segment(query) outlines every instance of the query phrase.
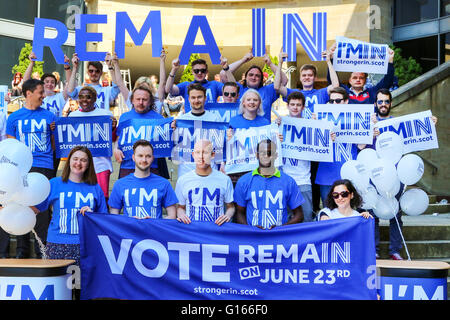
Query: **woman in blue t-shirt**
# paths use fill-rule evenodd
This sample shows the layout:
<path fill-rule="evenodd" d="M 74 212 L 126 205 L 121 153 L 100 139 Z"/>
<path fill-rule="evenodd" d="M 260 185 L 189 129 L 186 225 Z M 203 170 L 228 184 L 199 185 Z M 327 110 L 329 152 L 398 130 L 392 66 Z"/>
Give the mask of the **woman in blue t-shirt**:
<path fill-rule="evenodd" d="M 76 146 L 70 152 L 62 173 L 62 177 L 57 177 L 50 180 L 51 189 L 47 199 L 36 207 L 41 211 L 51 208 L 52 212 L 52 216 L 47 235 L 46 253 L 49 259 L 74 259 L 79 266 L 80 254 L 80 244 L 78 220 L 79 214 L 85 215 L 88 212 L 108 212 L 104 195 L 102 190 L 97 182 L 92 155 L 88 148 L 81 146 Z"/>

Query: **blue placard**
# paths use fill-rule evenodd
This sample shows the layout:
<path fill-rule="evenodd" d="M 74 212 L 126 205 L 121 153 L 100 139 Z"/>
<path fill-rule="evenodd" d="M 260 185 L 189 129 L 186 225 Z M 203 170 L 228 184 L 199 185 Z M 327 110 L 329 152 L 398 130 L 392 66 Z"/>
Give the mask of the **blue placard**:
<path fill-rule="evenodd" d="M 118 141 L 119 149 L 123 152 L 126 159 L 131 159 L 133 152 L 133 144 L 138 140 L 143 139 L 148 141 L 153 145 L 154 158 L 161 158 L 170 157 L 173 146 L 172 135 L 173 131 L 171 125 L 173 118 L 149 119 L 132 119 L 124 121 L 122 132 Z"/>
<path fill-rule="evenodd" d="M 380 298 L 383 300 L 447 300 L 447 278 L 417 278 L 395 277 L 388 277 L 380 276 Z"/>
<path fill-rule="evenodd" d="M 94 116 L 92 117 L 68 117 L 60 118 L 55 122 L 56 126 L 55 133 L 55 140 L 56 158 L 67 157 L 73 147 L 80 145 L 85 146 L 91 151 L 93 157 L 112 157 L 112 121 L 110 116 Z"/>
<path fill-rule="evenodd" d="M 210 112 L 217 114 L 218 118 L 219 116 L 221 120 L 223 122 L 229 123 L 230 119 L 238 114 L 239 107 L 239 103 L 207 103 L 205 106 L 205 110 L 207 110 Z"/>
<path fill-rule="evenodd" d="M 374 220 L 357 217 L 283 226 L 268 230 L 262 230 L 251 226 L 229 223 L 219 226 L 210 222 L 196 222 L 186 225 L 176 220 L 160 219 L 139 220 L 123 216 L 94 213 L 79 217 L 80 231 L 82 300 L 104 297 L 123 299 L 215 299 L 289 300 L 308 299 L 314 300 L 341 299 L 376 299 L 376 289 L 371 280 L 376 274 L 375 267 Z"/>

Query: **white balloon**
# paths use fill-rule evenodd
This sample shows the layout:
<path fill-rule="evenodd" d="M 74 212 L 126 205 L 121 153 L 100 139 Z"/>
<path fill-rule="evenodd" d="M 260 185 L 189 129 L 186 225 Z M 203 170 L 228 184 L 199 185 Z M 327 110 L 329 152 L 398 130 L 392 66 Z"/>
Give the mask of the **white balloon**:
<path fill-rule="evenodd" d="M 13 195 L 20 189 L 21 183 L 21 177 L 20 172 L 18 168 L 12 164 L 4 162 L 6 163 L 0 163 L 0 203 L 5 204 L 10 201 Z"/>
<path fill-rule="evenodd" d="M 390 192 L 395 186 L 396 181 L 398 180 L 396 168 L 392 162 L 386 159 L 382 158 L 374 161 L 374 163 L 370 172 L 370 178 L 380 193 L 385 192 Z"/>
<path fill-rule="evenodd" d="M 366 167 L 358 161 L 354 160 L 349 160 L 344 163 L 341 168 L 340 174 L 342 179 L 346 179 L 350 180 L 357 189 L 363 192 L 369 187 L 369 179 L 370 181 L 369 173 L 366 169 Z"/>
<path fill-rule="evenodd" d="M 419 181 L 422 177 L 424 172 L 424 163 L 422 159 L 418 155 L 412 154 L 408 154 L 403 156 L 399 162 L 397 166 L 397 170 L 398 176 L 401 182 L 406 185 L 413 185 Z"/>
<path fill-rule="evenodd" d="M 373 149 L 369 148 L 365 148 L 358 153 L 357 157 L 357 161 L 360 163 L 364 164 L 367 169 L 370 170 L 373 162 L 378 158 L 377 152 Z"/>
<path fill-rule="evenodd" d="M 0 163 L 6 162 L 12 164 L 18 168 L 22 176 L 28 173 L 32 166 L 33 158 L 31 150 L 23 143 L 17 140 L 12 138 L 8 138 L 0 142 Z"/>
<path fill-rule="evenodd" d="M 425 212 L 429 205 L 429 198 L 427 194 L 421 189 L 416 188 L 408 190 L 401 196 L 400 200 L 400 204 L 402 211 L 411 216 L 417 216 Z"/>
<path fill-rule="evenodd" d="M 384 158 L 390 160 L 394 165 L 400 160 L 403 154 L 403 139 L 397 134 L 393 132 L 389 131 L 385 131 L 377 137 L 375 147 L 376 145 L 376 151 L 379 158 Z"/>
<path fill-rule="evenodd" d="M 362 209 L 366 209 L 367 210 L 372 209 L 375 207 L 378 200 L 379 196 L 375 188 L 371 187 L 369 187 L 366 192 L 361 195 L 362 199 L 363 199 L 363 203 L 361 207 Z"/>
<path fill-rule="evenodd" d="M 46 176 L 40 173 L 35 172 L 31 172 L 24 177 L 22 181 L 22 189 L 16 192 L 13 196 L 11 200 L 15 202 L 24 206 L 33 206 L 37 205 L 41 203 L 46 199 L 50 192 L 50 183 Z"/>
<path fill-rule="evenodd" d="M 382 191 L 381 190 L 380 195 L 386 198 L 393 198 L 397 195 L 400 190 L 401 185 L 400 180 L 396 177 L 395 176 L 392 188 L 388 191 Z"/>
<path fill-rule="evenodd" d="M 389 220 L 393 218 L 397 214 L 399 207 L 398 201 L 394 198 L 389 199 L 379 196 L 379 197 L 375 206 L 373 210 L 376 216 L 381 219 Z"/>
<path fill-rule="evenodd" d="M 0 212 L 0 227 L 6 232 L 13 235 L 22 235 L 26 234 L 31 231 L 34 227 L 36 223 L 36 216 L 32 209 L 28 207 L 17 204 L 12 202 L 7 204 Z"/>

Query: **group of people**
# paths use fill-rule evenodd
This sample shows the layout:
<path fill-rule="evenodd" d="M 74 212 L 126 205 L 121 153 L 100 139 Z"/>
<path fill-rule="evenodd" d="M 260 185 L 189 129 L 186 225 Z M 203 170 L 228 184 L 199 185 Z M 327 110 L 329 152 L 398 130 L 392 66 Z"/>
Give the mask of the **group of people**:
<path fill-rule="evenodd" d="M 221 101 L 227 103 L 239 103 L 238 115 L 230 119 L 227 139 L 236 131 L 271 124 L 272 105 L 281 95 L 287 103 L 288 117 L 315 119 L 314 104 L 329 103 L 333 104 L 366 103 L 374 104 L 376 116 L 374 122 L 390 118 L 392 96 L 387 88 L 391 87 L 394 72 L 393 63 L 394 53 L 391 49 L 388 72 L 378 84 L 366 90 L 367 73 L 353 72 L 348 81 L 349 87 L 341 85 L 332 63 L 334 46 L 322 54 L 326 57 L 330 82 L 327 88 L 316 89 L 317 69 L 314 65 L 303 65 L 300 70 L 301 90 L 286 88 L 288 79 L 281 69 L 285 53 L 280 53 L 278 67 L 266 55 L 263 59 L 275 74 L 274 83 L 263 86 L 263 71 L 256 65 L 249 66 L 241 83 L 236 81 L 233 74 L 240 66 L 254 59 L 251 52 L 230 65 L 225 57 L 221 57 L 220 81 L 207 80 L 208 66 L 205 60 L 199 59 L 191 63 L 194 81 L 173 84 L 181 63 L 175 58 L 167 78 L 165 67 L 166 54 L 163 49 L 160 58 L 160 83 L 156 93 L 152 89 L 148 78 L 140 77 L 131 93 L 124 83 L 120 74 L 119 60 L 115 54 L 107 54 L 105 59 L 112 81 L 110 86 L 104 86 L 100 83 L 103 67 L 101 62 L 92 61 L 87 64 L 89 84 L 77 85 L 76 76 L 80 61 L 75 53 L 70 61 L 66 56 L 65 70 L 67 82 L 62 93 L 54 93 L 56 82 L 52 74 L 44 74 L 40 80 L 27 79 L 23 82 L 22 91 L 26 101 L 24 107 L 8 116 L 6 123 L 6 137 L 18 139 L 29 146 L 33 154 L 33 165 L 30 172 L 40 172 L 50 180 L 51 190 L 47 200 L 33 208 L 37 215 L 35 230 L 39 237 L 46 242 L 48 258 L 79 260 L 78 215 L 99 212 L 118 214 L 139 219 L 167 217 L 188 224 L 194 221 L 210 221 L 219 225 L 231 221 L 268 229 L 288 224 L 361 215 L 368 219 L 375 215 L 360 209 L 363 200 L 350 181 L 340 179 L 340 169 L 345 161 L 355 159 L 359 150 L 376 145 L 358 145 L 346 143 L 333 143 L 341 152 L 334 152 L 334 161 L 316 163 L 304 160 L 288 159 L 277 153 L 276 145 L 283 140 L 282 134 L 275 140 L 262 140 L 257 147 L 258 168 L 253 171 L 226 175 L 223 163 L 218 167 L 213 160 L 216 153 L 210 140 L 197 140 L 192 154 L 195 163 L 179 163 L 178 176 L 174 190 L 169 182 L 166 159 L 154 157 L 153 147 L 149 141 L 139 140 L 134 143 L 132 157 L 128 156 L 115 144 L 113 151 L 115 160 L 120 163 L 119 179 L 115 182 L 109 195 L 112 160 L 107 157 L 93 157 L 89 149 L 81 146 L 73 148 L 68 155 L 61 176 L 56 177 L 59 161 L 55 156 L 53 134 L 56 118 L 62 116 L 63 107 L 68 98 L 78 100 L 79 110 L 69 113 L 70 118 L 103 115 L 112 117 L 113 139 L 119 140 L 129 119 L 145 119 L 149 121 L 162 118 L 163 103 L 168 94 L 185 98 L 184 111 L 171 125 L 176 129 L 176 120 L 221 121 L 218 117 L 207 109 L 207 103 Z M 390 254 L 393 259 L 402 259 L 399 253 L 402 245 L 398 226 L 391 224 Z M 117 122 L 108 108 L 120 93 L 129 108 Z M 17 258 L 27 258 L 29 254 L 29 235 L 17 237 Z M 6 234 L 1 229 L 0 256 L 7 257 Z M 277 157 L 283 157 L 282 166 L 278 169 L 274 164 Z M 376 236 L 378 257 L 379 236 Z M 36 253 L 40 258 L 40 251 L 36 245 Z M 401 224 L 401 211 L 397 218 Z M 31 58 L 30 71 L 34 62 Z M 319 206 L 321 198 L 323 209 Z"/>

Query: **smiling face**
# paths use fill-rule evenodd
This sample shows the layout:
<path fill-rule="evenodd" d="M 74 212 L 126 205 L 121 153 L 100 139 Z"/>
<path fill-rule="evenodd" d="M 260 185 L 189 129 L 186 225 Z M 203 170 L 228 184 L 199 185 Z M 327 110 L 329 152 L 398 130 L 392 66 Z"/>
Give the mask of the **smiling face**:
<path fill-rule="evenodd" d="M 353 199 L 353 193 L 350 193 L 346 186 L 344 185 L 338 185 L 334 187 L 332 195 L 335 203 L 338 208 L 343 209 L 347 209 L 352 206 L 350 204 L 352 197 Z M 344 196 L 341 194 L 347 195 L 346 197 L 342 197 Z M 339 196 L 336 199 L 335 196 Z"/>
<path fill-rule="evenodd" d="M 314 85 L 315 80 L 316 82 L 316 77 L 313 70 L 309 69 L 304 69 L 306 70 L 302 70 L 300 74 L 300 81 L 302 84 L 303 88 L 312 88 Z"/>
<path fill-rule="evenodd" d="M 299 99 L 291 99 L 289 102 L 287 107 L 289 112 L 289 116 L 294 117 L 300 118 L 301 116 L 301 114 L 304 108 L 303 101 Z"/>
<path fill-rule="evenodd" d="M 259 145 L 259 149 L 256 155 L 259 162 L 259 167 L 264 168 L 269 168 L 273 166 L 277 157 L 276 145 L 272 142 L 268 143 L 263 141 Z"/>
<path fill-rule="evenodd" d="M 88 71 L 89 80 L 93 83 L 98 83 L 100 79 L 102 74 L 102 70 L 97 69 L 95 66 L 91 65 L 89 65 L 88 68 L 87 73 Z"/>
<path fill-rule="evenodd" d="M 70 172 L 75 175 L 82 176 L 88 168 L 89 160 L 88 155 L 84 152 L 80 150 L 79 150 L 75 152 L 74 152 L 71 157 L 69 162 L 70 166 Z"/>
<path fill-rule="evenodd" d="M 244 109 L 244 114 L 245 112 L 252 113 L 257 113 L 258 110 L 260 106 L 261 101 L 258 95 L 252 92 L 251 92 L 247 94 L 246 94 L 242 101 Z"/>
<path fill-rule="evenodd" d="M 143 171 L 147 171 L 150 167 L 154 159 L 153 154 L 152 148 L 150 146 L 146 146 L 140 145 L 141 146 L 137 146 L 132 156 L 133 161 L 135 162 L 135 166 L 140 170 Z"/>
<path fill-rule="evenodd" d="M 229 85 L 223 87 L 223 99 L 224 103 L 236 103 L 239 97 L 238 88 L 234 86 Z"/>
<path fill-rule="evenodd" d="M 387 95 L 382 93 L 378 93 L 376 101 L 376 106 L 378 110 L 378 114 L 382 117 L 386 117 L 389 115 L 391 106 L 391 101 L 389 95 Z"/>
<path fill-rule="evenodd" d="M 34 108 L 39 107 L 41 106 L 44 98 L 44 87 L 41 85 L 37 85 L 33 92 L 29 90 L 27 91 L 26 96 L 27 103 L 30 107 Z"/>
<path fill-rule="evenodd" d="M 189 91 L 189 102 L 191 106 L 193 113 L 199 113 L 203 112 L 206 99 L 205 93 L 203 91 L 195 89 L 193 89 Z"/>
<path fill-rule="evenodd" d="M 208 168 L 211 164 L 212 159 L 214 155 L 213 147 L 211 142 L 206 140 L 200 140 L 195 143 L 194 148 L 192 155 L 197 168 L 201 169 L 205 169 Z"/>
<path fill-rule="evenodd" d="M 81 90 L 78 96 L 78 102 L 79 106 L 81 109 L 81 111 L 86 112 L 91 111 L 95 108 L 94 107 L 96 100 L 96 95 L 94 95 L 91 91 L 84 89 L 85 90 Z"/>
<path fill-rule="evenodd" d="M 253 68 L 248 71 L 246 78 L 245 77 L 247 87 L 252 88 L 258 88 L 262 80 L 263 75 L 262 74 L 259 69 L 255 68 Z"/>
<path fill-rule="evenodd" d="M 357 72 L 353 72 L 350 77 L 349 79 L 349 83 L 353 89 L 360 90 L 362 90 L 366 82 L 366 74 L 364 73 Z"/>
<path fill-rule="evenodd" d="M 192 67 L 192 72 L 194 76 L 194 80 L 201 82 L 206 78 L 208 72 L 207 67 L 205 64 L 197 64 Z"/>
<path fill-rule="evenodd" d="M 46 94 L 51 93 L 49 94 L 53 94 L 56 86 L 56 82 L 54 78 L 49 76 L 43 79 L 44 85 L 44 90 Z"/>

